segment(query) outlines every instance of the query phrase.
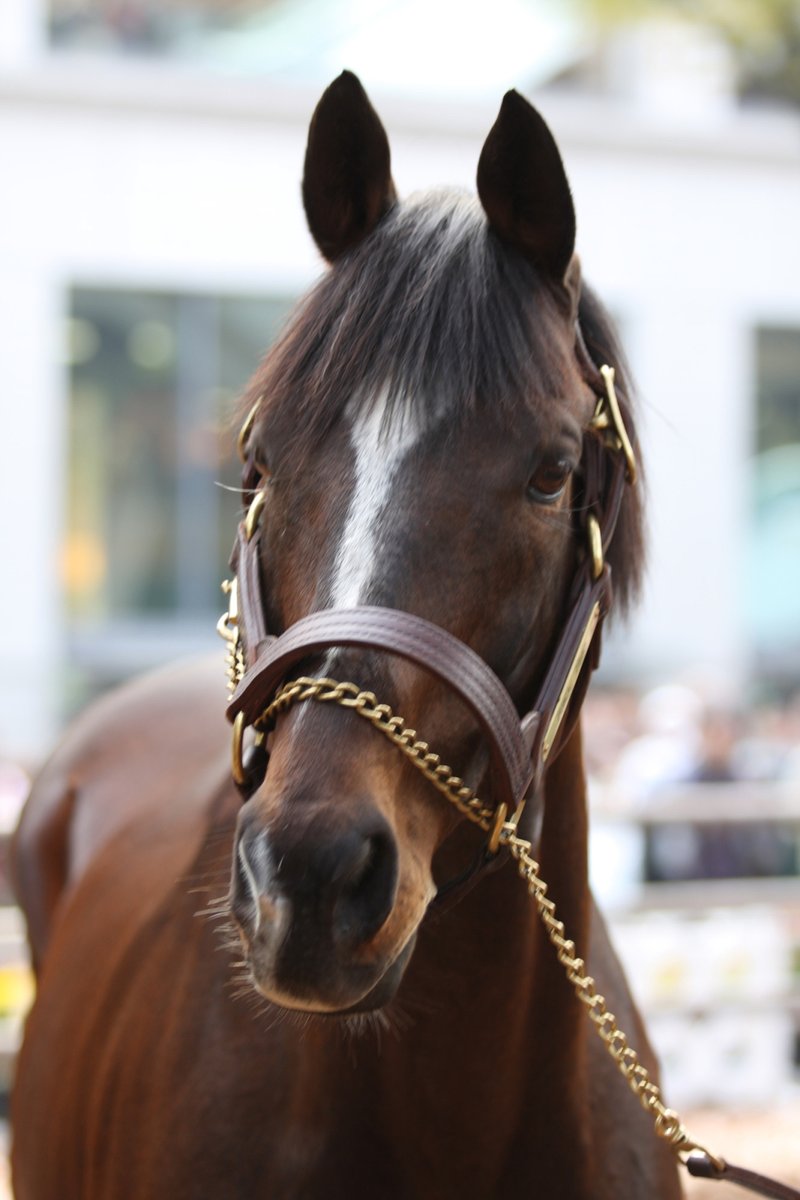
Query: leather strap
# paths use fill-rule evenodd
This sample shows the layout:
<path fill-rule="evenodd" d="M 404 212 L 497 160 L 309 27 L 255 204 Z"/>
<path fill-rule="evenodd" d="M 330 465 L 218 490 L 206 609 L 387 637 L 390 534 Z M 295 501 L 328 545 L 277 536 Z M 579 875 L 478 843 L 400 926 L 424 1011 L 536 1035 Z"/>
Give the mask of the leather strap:
<path fill-rule="evenodd" d="M 691 1155 L 686 1162 L 687 1169 L 692 1176 L 731 1183 L 755 1194 L 775 1200 L 800 1200 L 800 1191 L 758 1173 L 727 1163 L 719 1167 L 706 1155 Z"/>
<path fill-rule="evenodd" d="M 537 781 L 543 772 L 546 761 L 555 757 L 573 728 L 586 691 L 591 673 L 598 663 L 600 654 L 600 633 L 603 620 L 610 610 L 612 597 L 611 572 L 606 565 L 597 580 L 585 582 L 573 605 L 552 656 L 533 709 L 526 719 L 530 720 L 533 713 L 538 714 L 538 726 L 532 750 Z M 563 691 L 570 668 L 575 661 L 579 646 L 587 631 L 596 605 L 598 610 L 595 629 L 586 648 L 586 657 L 576 680 L 565 712 L 552 745 L 545 743 L 550 725 Z"/>
<path fill-rule="evenodd" d="M 266 645 L 276 640 L 268 634 L 261 582 L 261 530 L 257 527 L 250 537 L 247 533 L 245 523 L 241 521 L 231 560 L 231 564 L 238 582 L 238 624 L 244 647 L 245 661 L 256 661 Z"/>
<path fill-rule="evenodd" d="M 250 725 L 256 721 L 268 704 L 290 668 L 302 660 L 336 646 L 378 650 L 399 655 L 442 679 L 472 711 L 487 738 L 491 760 L 494 803 L 505 803 L 511 814 L 526 794 L 533 775 L 529 747 L 523 735 L 518 713 L 505 687 L 491 668 L 468 646 L 442 628 L 413 614 L 386 608 L 365 606 L 353 609 L 321 610 L 301 619 L 267 647 L 259 660 L 247 671 L 229 704 L 229 717 L 242 712 Z"/>

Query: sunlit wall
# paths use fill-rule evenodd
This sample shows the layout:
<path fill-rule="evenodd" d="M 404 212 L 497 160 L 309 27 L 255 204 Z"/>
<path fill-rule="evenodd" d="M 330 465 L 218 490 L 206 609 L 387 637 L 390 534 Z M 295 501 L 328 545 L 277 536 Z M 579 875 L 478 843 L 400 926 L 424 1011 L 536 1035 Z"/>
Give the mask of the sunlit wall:
<path fill-rule="evenodd" d="M 472 187 L 478 154 L 505 87 L 516 84 L 539 104 L 558 137 L 575 193 L 583 268 L 621 322 L 643 397 L 642 420 L 650 497 L 651 564 L 643 606 L 633 625 L 610 638 L 605 657 L 606 676 L 647 681 L 705 666 L 737 694 L 765 679 L 788 689 L 800 674 L 800 624 L 793 606 L 800 542 L 796 461 L 800 434 L 797 348 L 800 325 L 800 146 L 795 115 L 738 109 L 719 47 L 680 36 L 625 35 L 598 57 L 581 28 L 523 1 L 500 5 L 490 31 L 479 21 L 482 5 L 462 5 L 457 56 L 420 55 L 403 73 L 388 73 L 385 20 L 413 17 L 413 6 L 254 5 L 36 4 L 7 0 L 0 68 L 0 154 L 6 170 L 0 231 L 0 358 L 3 370 L 0 506 L 5 561 L 14 567 L 0 599 L 0 748 L 37 757 L 67 714 L 97 689 L 142 667 L 213 645 L 217 583 L 236 516 L 228 422 L 234 399 L 288 308 L 321 268 L 303 225 L 298 186 L 308 117 L 324 83 L 344 65 L 358 69 L 391 131 L 396 182 L 403 192 L 444 182 Z M 448 6 L 427 27 L 432 38 L 443 37 Z"/>

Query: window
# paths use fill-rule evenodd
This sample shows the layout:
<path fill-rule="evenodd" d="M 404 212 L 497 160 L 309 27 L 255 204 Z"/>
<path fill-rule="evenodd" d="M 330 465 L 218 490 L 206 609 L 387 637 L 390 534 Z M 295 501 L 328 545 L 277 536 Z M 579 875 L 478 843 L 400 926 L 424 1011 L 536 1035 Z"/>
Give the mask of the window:
<path fill-rule="evenodd" d="M 223 608 L 220 589 L 239 513 L 239 465 L 235 456 L 232 420 L 237 398 L 290 309 L 289 298 L 211 297 L 77 288 L 71 293 L 66 352 L 70 366 L 67 494 L 61 568 L 74 677 L 74 701 L 145 666 L 212 644 L 215 615 Z"/>
<path fill-rule="evenodd" d="M 272 7 L 268 0 L 185 0 L 178 4 L 165 4 L 150 0 L 126 0 L 125 4 L 107 0 L 49 0 L 49 32 L 51 41 L 57 48 L 123 53 L 166 54 L 180 52 L 215 34 L 222 35 L 236 29 Z"/>
<path fill-rule="evenodd" d="M 751 637 L 759 666 L 769 675 L 791 679 L 800 670 L 800 612 L 797 598 L 800 593 L 800 328 L 764 327 L 756 333 L 757 403 L 750 558 L 748 566 L 748 610 Z"/>

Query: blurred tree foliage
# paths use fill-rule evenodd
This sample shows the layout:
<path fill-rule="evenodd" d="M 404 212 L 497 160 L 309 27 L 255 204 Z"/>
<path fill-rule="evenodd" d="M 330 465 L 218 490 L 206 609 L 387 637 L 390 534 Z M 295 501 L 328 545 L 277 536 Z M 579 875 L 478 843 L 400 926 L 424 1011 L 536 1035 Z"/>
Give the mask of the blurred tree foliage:
<path fill-rule="evenodd" d="M 579 0 L 580 6 L 598 25 L 607 27 L 655 16 L 672 16 L 703 25 L 721 34 L 732 50 L 737 67 L 740 94 L 746 97 L 779 99 L 800 105 L 800 0 Z"/>

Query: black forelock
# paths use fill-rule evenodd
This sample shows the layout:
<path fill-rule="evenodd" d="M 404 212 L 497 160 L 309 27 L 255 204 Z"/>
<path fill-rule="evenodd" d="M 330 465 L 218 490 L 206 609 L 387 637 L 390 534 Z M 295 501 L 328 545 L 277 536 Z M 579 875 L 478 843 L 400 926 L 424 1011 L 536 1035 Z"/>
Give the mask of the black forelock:
<path fill-rule="evenodd" d="M 503 405 L 509 413 L 537 396 L 558 394 L 564 370 L 564 349 L 547 336 L 542 312 L 553 303 L 551 292 L 529 262 L 504 246 L 489 228 L 477 199 L 448 189 L 396 206 L 369 238 L 333 266 L 304 300 L 255 379 L 247 401 L 251 403 L 260 395 L 271 410 L 291 405 L 292 424 L 300 437 L 315 437 L 336 423 L 346 405 L 369 405 L 377 394 L 386 394 L 388 420 L 396 411 L 418 408 L 446 411 L 453 419 L 481 404 Z"/>

